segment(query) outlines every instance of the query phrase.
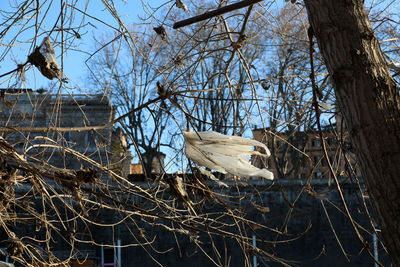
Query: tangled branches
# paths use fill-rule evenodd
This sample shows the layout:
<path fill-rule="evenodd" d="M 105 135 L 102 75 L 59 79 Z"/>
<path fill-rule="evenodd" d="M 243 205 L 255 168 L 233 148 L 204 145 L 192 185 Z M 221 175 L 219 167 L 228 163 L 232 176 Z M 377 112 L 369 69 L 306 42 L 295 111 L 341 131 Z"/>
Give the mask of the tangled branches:
<path fill-rule="evenodd" d="M 340 111 L 336 107 L 334 90 L 318 49 L 312 51 L 314 61 L 311 67 L 307 35 L 308 23 L 302 4 L 294 2 L 283 5 L 258 0 L 206 2 L 184 1 L 167 1 L 157 8 L 143 2 L 140 8 L 125 1 L 109 1 L 80 3 L 74 0 L 64 0 L 59 4 L 47 1 L 23 1 L 2 12 L 0 57 L 6 67 L 18 68 L 0 75 L 0 84 L 9 90 L 0 90 L 0 249 L 1 254 L 17 264 L 28 266 L 69 266 L 79 262 L 106 264 L 107 259 L 124 267 L 150 261 L 160 266 L 170 264 L 171 258 L 183 266 L 196 262 L 221 266 L 252 266 L 256 260 L 294 266 L 308 260 L 327 260 L 342 257 L 345 264 L 364 255 L 353 242 L 356 238 L 354 230 L 366 240 L 378 236 L 370 212 L 368 199 Z M 381 35 L 387 58 L 393 66 L 398 60 L 398 25 L 384 11 L 371 14 Z M 257 139 L 245 142 L 247 147 L 236 146 L 235 154 L 223 160 L 240 159 L 244 164 L 241 169 L 229 162 L 220 167 L 211 153 L 217 151 L 220 155 L 231 154 L 205 137 L 211 131 L 219 138 L 228 135 Z M 184 132 L 191 133 L 191 140 L 205 147 L 194 155 L 195 162 L 221 171 L 221 176 L 201 169 L 184 156 Z M 339 233 L 335 228 L 345 229 L 340 204 L 346 201 L 353 229 Z M 140 21 L 127 17 L 124 11 L 143 10 Z M 333 176 L 338 187 L 345 189 L 341 199 L 330 185 Z M 332 251 L 325 246 L 338 243 L 340 248 Z M 94 31 L 94 41 L 86 34 Z M 258 177 L 275 178 L 275 182 Z M 372 250 L 365 244 L 363 250 Z"/>

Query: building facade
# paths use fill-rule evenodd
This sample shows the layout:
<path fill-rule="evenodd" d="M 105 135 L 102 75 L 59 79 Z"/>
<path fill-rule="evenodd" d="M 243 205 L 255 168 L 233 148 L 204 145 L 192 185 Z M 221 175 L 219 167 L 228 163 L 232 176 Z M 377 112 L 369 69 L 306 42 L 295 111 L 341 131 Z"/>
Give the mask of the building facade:
<path fill-rule="evenodd" d="M 315 131 L 287 133 L 276 133 L 272 132 L 267 128 L 263 129 L 255 129 L 252 131 L 255 140 L 265 143 L 271 152 L 271 157 L 267 159 L 259 157 L 254 157 L 253 160 L 255 166 L 269 169 L 273 172 L 276 179 L 287 179 L 328 178 L 332 178 L 327 159 L 326 159 L 319 133 Z M 351 148 L 350 143 L 346 137 L 341 138 L 335 129 L 327 129 L 323 131 L 326 148 L 326 152 L 330 163 L 335 173 L 338 177 L 349 176 L 349 171 L 348 167 L 356 165 L 356 160 Z M 360 174 L 356 167 L 354 170 L 354 175 L 359 176 Z"/>
<path fill-rule="evenodd" d="M 0 105 L 0 123 L 1 127 L 0 134 L 17 149 L 24 152 L 42 162 L 47 162 L 56 167 L 66 169 L 80 169 L 88 164 L 83 157 L 88 157 L 96 162 L 105 166 L 110 166 L 112 159 L 117 163 L 129 154 L 125 148 L 121 148 L 122 144 L 119 139 L 119 132 L 113 131 L 117 136 L 112 138 L 113 132 L 112 125 L 106 127 L 90 129 L 91 127 L 104 126 L 114 118 L 114 111 L 108 98 L 102 95 L 63 95 L 39 94 L 28 90 L 16 91 L 3 90 Z M 71 152 L 72 150 L 78 152 L 80 156 Z M 111 148 L 115 148 L 115 153 L 111 152 Z M 129 163 L 125 163 L 127 169 L 129 169 Z M 110 145 L 115 138 L 113 146 Z M 114 164 L 116 169 L 118 164 Z"/>

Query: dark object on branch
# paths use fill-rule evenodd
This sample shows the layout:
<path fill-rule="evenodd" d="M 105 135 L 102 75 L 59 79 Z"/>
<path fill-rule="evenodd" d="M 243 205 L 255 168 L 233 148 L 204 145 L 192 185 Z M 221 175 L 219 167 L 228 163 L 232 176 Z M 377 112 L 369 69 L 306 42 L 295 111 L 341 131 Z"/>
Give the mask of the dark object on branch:
<path fill-rule="evenodd" d="M 77 39 L 81 39 L 81 35 L 76 31 L 72 29 L 72 31 L 73 31 L 75 36 Z"/>
<path fill-rule="evenodd" d="M 232 42 L 232 46 L 233 46 L 235 50 L 240 49 L 247 38 L 247 36 L 243 34 L 241 35 L 239 36 L 241 37 L 239 37 L 237 42 Z"/>
<path fill-rule="evenodd" d="M 43 39 L 41 46 L 35 48 L 34 52 L 28 56 L 28 62 L 29 62 L 38 68 L 41 73 L 47 78 L 51 80 L 54 78 L 60 78 L 61 72 L 60 68 L 57 62 L 54 50 L 50 40 L 49 35 Z"/>
<path fill-rule="evenodd" d="M 191 202 L 187 193 L 184 187 L 182 178 L 180 176 L 176 175 L 175 175 L 172 177 L 165 180 L 168 182 L 171 193 L 178 199 L 179 199 L 184 202 L 189 203 Z"/>
<path fill-rule="evenodd" d="M 81 185 L 95 183 L 99 178 L 95 169 L 84 167 L 79 170 L 71 171 L 59 172 L 55 172 L 55 176 L 61 181 L 62 185 L 70 191 L 73 192 L 80 188 Z"/>
<path fill-rule="evenodd" d="M 42 88 L 39 89 L 38 89 L 35 91 L 39 94 L 43 94 L 47 92 L 48 91 Z"/>
<path fill-rule="evenodd" d="M 8 253 L 10 256 L 21 257 L 23 252 L 23 245 L 20 239 L 16 238 L 12 238 L 14 239 L 10 239 L 7 241 L 7 245 L 6 249 Z"/>
<path fill-rule="evenodd" d="M 160 97 L 164 97 L 168 94 L 167 93 L 166 89 L 165 89 L 163 84 L 159 81 L 158 80 L 156 84 L 157 88 L 157 92 Z"/>
<path fill-rule="evenodd" d="M 154 27 L 153 30 L 160 36 L 162 40 L 166 41 L 167 35 L 165 28 L 162 25 L 158 27 Z"/>
<path fill-rule="evenodd" d="M 96 170 L 89 168 L 82 168 L 82 169 L 75 171 L 77 181 L 81 182 L 82 183 L 93 183 L 97 181 L 99 177 L 98 176 Z"/>
<path fill-rule="evenodd" d="M 174 59 L 174 64 L 177 66 L 181 66 L 183 64 L 183 60 L 182 55 L 178 54 Z"/>
<path fill-rule="evenodd" d="M 196 214 L 195 210 L 193 209 L 191 200 L 190 199 L 183 183 L 183 179 L 177 174 L 167 179 L 166 180 L 168 184 L 172 195 L 183 202 L 193 214 Z"/>
<path fill-rule="evenodd" d="M 264 81 L 260 81 L 262 82 L 260 83 L 262 88 L 267 91 L 270 87 L 271 86 L 268 82 Z"/>
<path fill-rule="evenodd" d="M 185 12 L 189 12 L 188 8 L 187 7 L 182 1 L 183 0 L 176 0 L 176 7 L 179 8 L 183 9 Z"/>
<path fill-rule="evenodd" d="M 225 6 L 215 10 L 210 11 L 200 15 L 174 23 L 173 28 L 176 29 L 201 21 L 215 17 L 231 11 L 239 9 L 262 1 L 263 0 L 247 0 L 239 2 L 229 5 Z"/>

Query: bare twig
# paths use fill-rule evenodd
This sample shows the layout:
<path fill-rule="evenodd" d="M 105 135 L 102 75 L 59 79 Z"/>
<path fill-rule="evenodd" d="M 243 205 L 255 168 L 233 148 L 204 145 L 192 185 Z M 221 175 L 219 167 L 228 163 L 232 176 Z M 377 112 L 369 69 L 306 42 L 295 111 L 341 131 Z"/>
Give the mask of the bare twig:
<path fill-rule="evenodd" d="M 220 9 L 213 10 L 197 16 L 174 23 L 173 28 L 176 29 L 198 22 L 218 16 L 228 12 L 232 11 L 251 5 L 255 4 L 264 0 L 245 0 L 240 2 L 239 2 L 219 8 Z"/>

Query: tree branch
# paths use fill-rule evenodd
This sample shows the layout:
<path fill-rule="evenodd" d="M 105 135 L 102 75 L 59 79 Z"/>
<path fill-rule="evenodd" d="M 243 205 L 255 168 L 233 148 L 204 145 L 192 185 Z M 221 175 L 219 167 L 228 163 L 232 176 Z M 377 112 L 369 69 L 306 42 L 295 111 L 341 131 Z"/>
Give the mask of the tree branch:
<path fill-rule="evenodd" d="M 246 0 L 239 2 L 216 9 L 197 16 L 193 17 L 174 23 L 173 28 L 176 29 L 198 22 L 215 17 L 234 10 L 240 9 L 247 6 L 255 4 L 262 1 L 263 0 Z"/>

